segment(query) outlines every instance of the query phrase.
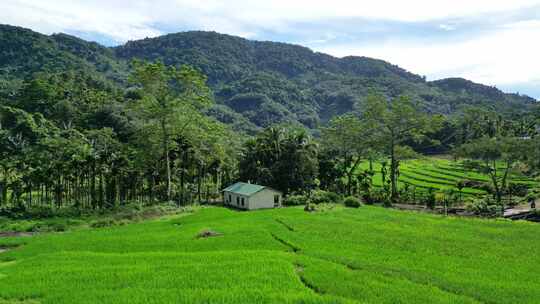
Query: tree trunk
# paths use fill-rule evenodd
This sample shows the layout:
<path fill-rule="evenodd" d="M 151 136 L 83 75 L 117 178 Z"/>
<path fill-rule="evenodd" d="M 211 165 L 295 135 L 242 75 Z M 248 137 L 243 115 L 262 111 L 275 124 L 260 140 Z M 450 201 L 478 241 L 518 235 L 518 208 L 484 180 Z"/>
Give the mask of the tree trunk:
<path fill-rule="evenodd" d="M 91 169 L 90 186 L 90 199 L 93 209 L 96 209 L 97 207 L 97 202 L 95 193 L 96 191 L 95 178 L 96 180 L 96 165 L 94 160 L 92 163 Z"/>
<path fill-rule="evenodd" d="M 104 206 L 104 178 L 103 173 L 100 169 L 99 176 L 99 204 L 100 208 L 103 208 Z"/>
<path fill-rule="evenodd" d="M 393 137 L 390 144 L 391 149 L 390 154 L 391 158 L 390 171 L 391 193 L 391 203 L 395 203 L 397 199 L 397 186 L 396 173 L 397 169 L 395 155 L 395 145 Z"/>
<path fill-rule="evenodd" d="M 351 165 L 348 171 L 346 171 L 347 177 L 347 195 L 352 195 L 352 180 L 357 167 L 360 162 L 360 158 L 359 157 L 353 162 L 353 158 L 349 159 L 351 160 L 346 163 L 351 164 Z"/>
<path fill-rule="evenodd" d="M 184 204 L 185 196 L 185 173 L 187 165 L 188 158 L 187 151 L 183 151 L 183 156 L 181 168 L 180 184 L 181 194 L 180 203 L 183 204 Z"/>
<path fill-rule="evenodd" d="M 171 201 L 171 172 L 170 159 L 168 142 L 169 140 L 166 128 L 165 120 L 161 120 L 161 124 L 163 135 L 163 143 L 164 155 L 166 160 L 167 188 L 167 201 Z"/>
<path fill-rule="evenodd" d="M 7 178 L 8 177 L 4 176 L 4 180 L 0 183 L 0 205 L 7 203 Z"/>

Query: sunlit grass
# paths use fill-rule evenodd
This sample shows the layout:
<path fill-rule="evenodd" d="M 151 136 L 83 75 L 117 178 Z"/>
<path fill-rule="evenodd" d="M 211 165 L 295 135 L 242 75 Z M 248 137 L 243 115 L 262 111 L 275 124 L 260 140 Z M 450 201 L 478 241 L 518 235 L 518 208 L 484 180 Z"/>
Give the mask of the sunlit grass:
<path fill-rule="evenodd" d="M 363 207 L 359 209 L 337 208 L 328 212 L 306 213 L 300 207 L 250 212 L 238 212 L 220 208 L 203 209 L 191 215 L 116 227 L 35 236 L 30 238 L 0 239 L 0 245 L 21 246 L 0 255 L 0 298 L 6 300 L 38 301 L 42 303 L 537 303 L 540 296 L 540 282 L 535 270 L 540 262 L 540 240 L 536 224 L 488 220 L 449 218 L 432 215 L 403 212 L 375 207 Z M 206 229 L 219 232 L 219 237 L 197 238 L 198 233 Z"/>

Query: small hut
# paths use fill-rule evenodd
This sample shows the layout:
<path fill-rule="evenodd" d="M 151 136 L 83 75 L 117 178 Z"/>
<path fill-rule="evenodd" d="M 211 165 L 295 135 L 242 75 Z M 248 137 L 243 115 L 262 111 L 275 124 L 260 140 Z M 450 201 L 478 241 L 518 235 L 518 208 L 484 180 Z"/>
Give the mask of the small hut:
<path fill-rule="evenodd" d="M 282 193 L 269 187 L 249 183 L 237 182 L 223 190 L 224 203 L 227 205 L 243 209 L 249 210 L 273 208 L 281 207 L 282 203 Z"/>

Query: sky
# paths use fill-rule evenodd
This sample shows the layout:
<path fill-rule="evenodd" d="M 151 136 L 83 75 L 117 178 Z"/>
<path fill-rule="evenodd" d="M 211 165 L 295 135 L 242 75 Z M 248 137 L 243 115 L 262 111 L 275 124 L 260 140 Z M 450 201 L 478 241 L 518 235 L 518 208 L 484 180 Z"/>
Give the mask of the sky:
<path fill-rule="evenodd" d="M 52 0 L 1 0 L 0 5 L 0 23 L 21 26 L 46 34 L 62 32 L 110 46 L 122 44 L 128 41 L 188 30 L 206 30 L 235 35 L 250 39 L 295 43 L 339 57 L 351 55 L 372 57 L 385 60 L 432 80 L 450 77 L 461 77 L 477 82 L 497 87 L 507 92 L 526 94 L 540 100 L 540 0 L 369 0 L 334 0 L 330 1 L 308 0 L 152 0 Z"/>

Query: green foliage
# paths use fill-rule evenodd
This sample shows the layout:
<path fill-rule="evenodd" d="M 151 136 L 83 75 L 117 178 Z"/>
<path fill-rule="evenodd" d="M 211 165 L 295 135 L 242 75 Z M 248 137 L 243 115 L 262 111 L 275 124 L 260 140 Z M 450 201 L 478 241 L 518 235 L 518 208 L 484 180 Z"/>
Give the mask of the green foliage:
<path fill-rule="evenodd" d="M 348 196 L 343 199 L 343 204 L 347 207 L 353 208 L 357 208 L 361 207 L 361 204 L 358 198 L 352 196 Z"/>
<path fill-rule="evenodd" d="M 172 176 L 170 151 L 176 149 L 177 140 L 181 138 L 190 142 L 191 138 L 198 135 L 193 129 L 205 124 L 206 116 L 200 112 L 211 105 L 210 91 L 206 85 L 206 77 L 189 66 L 183 66 L 179 69 L 165 66 L 162 62 L 149 63 L 133 61 L 134 71 L 130 78 L 130 82 L 139 86 L 142 98 L 135 101 L 134 109 L 141 121 L 139 133 L 144 136 L 142 145 L 146 148 L 144 152 L 146 156 L 161 150 L 161 154 L 154 156 L 154 160 L 161 158 L 165 159 L 166 185 L 166 201 L 172 200 Z"/>
<path fill-rule="evenodd" d="M 519 183 L 509 182 L 507 187 L 506 194 L 514 196 L 517 196 L 524 197 L 528 195 L 529 186 L 526 184 Z"/>
<path fill-rule="evenodd" d="M 342 199 L 339 194 L 332 192 L 321 190 L 314 190 L 310 195 L 310 202 L 314 204 L 333 203 L 339 203 L 343 200 Z"/>
<path fill-rule="evenodd" d="M 364 124 L 373 138 L 371 142 L 375 150 L 390 159 L 390 166 L 389 179 L 390 185 L 391 201 L 395 202 L 398 198 L 398 182 L 400 161 L 404 159 L 410 158 L 415 154 L 413 150 L 407 146 L 407 141 L 420 141 L 426 139 L 428 134 L 439 129 L 443 120 L 442 116 L 436 115 L 432 116 L 420 111 L 418 105 L 409 98 L 404 96 L 391 100 L 387 100 L 384 96 L 378 95 L 370 95 L 367 99 L 363 111 L 362 119 Z"/>
<path fill-rule="evenodd" d="M 283 205 L 288 206 L 294 206 L 305 205 L 309 203 L 309 197 L 305 195 L 289 195 L 284 199 L 283 204 Z"/>
<path fill-rule="evenodd" d="M 210 91 L 204 84 L 205 77 L 190 67 L 172 68 L 158 64 L 135 63 L 132 88 L 125 92 L 85 72 L 40 73 L 23 82 L 20 88 L 7 105 L 0 105 L 0 154 L 3 160 L 0 164 L 0 206 L 39 205 L 48 206 L 55 204 L 59 207 L 67 205 L 79 208 L 110 208 L 129 200 L 156 201 L 169 195 L 178 203 L 215 198 L 219 188 L 218 182 L 229 182 L 235 170 L 237 145 L 230 129 L 204 113 L 211 103 Z M 168 162 L 161 161 L 166 154 Z"/>
<path fill-rule="evenodd" d="M 500 204 L 496 202 L 493 198 L 489 196 L 485 196 L 484 198 L 480 198 L 474 199 L 467 205 L 467 209 L 477 215 L 488 217 L 494 217 L 500 214 L 501 210 Z"/>
<path fill-rule="evenodd" d="M 317 147 L 310 136 L 304 130 L 290 129 L 278 126 L 267 128 L 253 139 L 248 140 L 244 146 L 244 151 L 239 166 L 240 169 L 239 174 L 241 180 L 247 181 L 251 181 L 258 184 L 267 185 L 286 193 L 310 191 L 315 185 L 315 180 L 318 168 L 317 157 Z"/>
<path fill-rule="evenodd" d="M 172 215 L 193 212 L 194 207 L 185 207 L 179 208 L 175 205 L 165 204 L 164 203 L 148 206 L 137 203 L 131 203 L 106 210 L 82 210 L 78 208 L 68 207 L 58 208 L 51 206 L 36 206 L 24 208 L 0 208 L 0 232 L 30 232 L 35 233 L 52 232 L 56 232 L 81 229 L 87 227 L 99 228 L 126 224 L 156 218 L 162 216 Z"/>
<path fill-rule="evenodd" d="M 427 192 L 422 198 L 422 204 L 426 206 L 426 207 L 430 209 L 434 209 L 437 203 L 437 198 L 436 193 L 433 188 L 429 188 Z"/>
<path fill-rule="evenodd" d="M 328 163 L 327 170 L 336 171 L 337 174 L 330 175 L 329 173 L 323 172 L 321 178 L 325 184 L 329 184 L 336 183 L 336 180 L 344 176 L 347 178 L 347 193 L 352 195 L 352 190 L 354 175 L 359 164 L 373 143 L 370 140 L 370 135 L 366 132 L 367 128 L 356 116 L 349 114 L 338 116 L 331 119 L 327 127 L 322 129 L 322 145 L 323 153 L 329 157 L 328 161 L 333 163 Z"/>
<path fill-rule="evenodd" d="M 479 139 L 460 146 L 456 153 L 459 156 L 475 159 L 481 162 L 475 165 L 482 172 L 490 177 L 495 196 L 498 203 L 502 203 L 502 195 L 506 192 L 508 185 L 508 175 L 510 170 L 515 163 L 524 157 L 524 153 L 526 153 L 528 142 L 520 138 L 512 137 L 488 137 L 486 136 Z M 502 163 L 503 167 L 499 167 L 500 163 Z"/>
<path fill-rule="evenodd" d="M 286 197 L 284 201 L 284 205 L 291 206 L 306 205 L 306 209 L 312 211 L 316 209 L 316 205 L 329 204 L 338 204 L 343 202 L 342 197 L 338 194 L 334 192 L 326 191 L 317 189 L 312 191 L 308 194 L 298 195 L 290 195 Z"/>

